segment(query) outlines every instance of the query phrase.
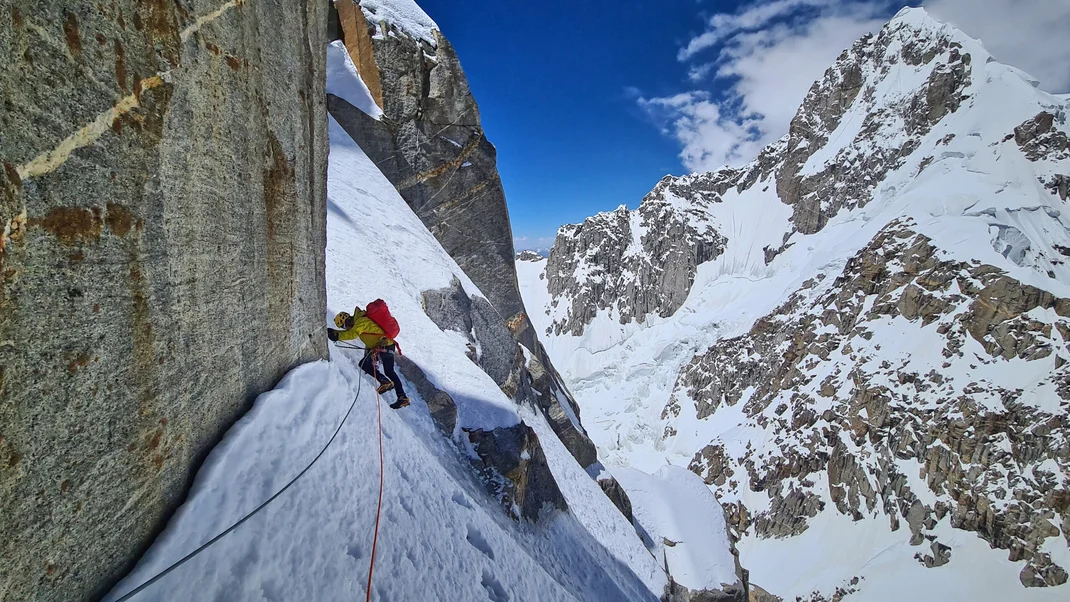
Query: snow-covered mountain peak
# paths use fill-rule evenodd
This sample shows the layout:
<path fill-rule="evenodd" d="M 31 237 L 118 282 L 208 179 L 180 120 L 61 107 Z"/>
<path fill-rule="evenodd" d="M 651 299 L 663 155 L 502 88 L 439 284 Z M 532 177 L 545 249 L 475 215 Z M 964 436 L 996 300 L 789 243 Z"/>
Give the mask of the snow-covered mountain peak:
<path fill-rule="evenodd" d="M 967 35 L 951 25 L 934 18 L 922 7 L 913 7 L 907 6 L 900 10 L 887 24 L 885 28 L 897 32 L 913 31 L 916 37 L 930 37 L 934 39 L 939 37 L 943 34 L 947 34 L 958 40 L 970 39 Z"/>
<path fill-rule="evenodd" d="M 633 212 L 615 211 L 563 229 L 543 271 L 531 263 L 521 283 L 534 323 L 548 335 L 547 348 L 573 390 L 605 462 L 653 470 L 666 463 L 690 467 L 730 506 L 730 520 L 743 538 L 741 559 L 757 582 L 781 597 L 819 600 L 857 593 L 859 600 L 887 599 L 908 583 L 926 598 L 1051 600 L 1059 596 L 1035 589 L 1062 585 L 1070 557 L 1070 461 L 1066 410 L 1070 405 L 1070 135 L 1067 98 L 1040 91 L 1033 77 L 993 59 L 979 41 L 912 8 L 849 47 L 810 89 L 784 137 L 743 167 L 662 179 Z"/>
<path fill-rule="evenodd" d="M 547 268 L 549 286 L 557 301 L 551 312 L 552 330 L 580 335 L 602 309 L 614 321 L 643 323 L 648 315 L 667 317 L 681 308 L 704 262 L 711 262 L 712 278 L 728 275 L 757 279 L 800 268 L 798 261 L 810 262 L 812 254 L 792 258 L 784 252 L 833 225 L 840 231 L 823 241 L 841 241 L 846 223 L 879 225 L 907 216 L 944 251 L 964 260 L 979 258 L 977 246 L 959 241 L 991 239 L 985 260 L 1016 273 L 1016 278 L 1064 295 L 1062 269 L 1065 228 L 1051 221 L 1070 190 L 1067 168 L 1058 166 L 1066 150 L 1067 101 L 1037 89 L 1034 80 L 1020 71 L 994 61 L 982 44 L 955 28 L 932 19 L 923 9 L 903 10 L 879 32 L 854 42 L 810 89 L 785 135 L 746 166 L 662 179 L 631 214 L 622 207 L 562 228 Z M 1026 245 L 1018 235 L 1024 226 L 1042 228 L 1051 240 Z M 961 182 L 953 192 L 946 188 L 949 178 Z M 859 249 L 869 238 L 850 243 Z M 1004 194 L 993 206 L 991 194 Z M 658 291 L 644 299 L 643 290 Z"/>

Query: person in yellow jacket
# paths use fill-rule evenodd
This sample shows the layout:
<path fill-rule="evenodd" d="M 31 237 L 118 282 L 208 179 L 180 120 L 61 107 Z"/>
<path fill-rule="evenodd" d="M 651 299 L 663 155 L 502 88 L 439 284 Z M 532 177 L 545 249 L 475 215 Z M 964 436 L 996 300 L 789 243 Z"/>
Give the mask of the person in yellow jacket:
<path fill-rule="evenodd" d="M 332 341 L 350 341 L 359 339 L 367 350 L 360 364 L 361 369 L 376 380 L 379 386 L 377 390 L 380 394 L 394 389 L 398 400 L 389 406 L 395 410 L 409 405 L 410 401 L 394 368 L 396 343 L 386 335 L 382 328 L 367 316 L 365 311 L 358 306 L 352 315 L 342 312 L 335 316 L 334 321 L 339 330 L 328 328 L 328 338 Z M 382 363 L 384 374 L 375 369 L 375 355 Z"/>

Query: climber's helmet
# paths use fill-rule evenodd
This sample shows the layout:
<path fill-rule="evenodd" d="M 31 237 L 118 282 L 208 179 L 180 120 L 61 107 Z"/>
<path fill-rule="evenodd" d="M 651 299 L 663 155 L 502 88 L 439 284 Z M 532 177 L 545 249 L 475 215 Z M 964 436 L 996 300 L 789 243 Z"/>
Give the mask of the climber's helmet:
<path fill-rule="evenodd" d="M 346 330 L 352 327 L 353 323 L 353 318 L 349 313 L 345 312 L 340 312 L 335 316 L 334 321 L 335 325 L 340 329 Z"/>

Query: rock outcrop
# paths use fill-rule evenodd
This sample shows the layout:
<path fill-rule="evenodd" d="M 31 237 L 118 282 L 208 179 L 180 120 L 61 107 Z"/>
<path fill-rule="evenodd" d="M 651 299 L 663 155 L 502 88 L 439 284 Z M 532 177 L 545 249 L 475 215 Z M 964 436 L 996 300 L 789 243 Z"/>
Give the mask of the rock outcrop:
<path fill-rule="evenodd" d="M 528 425 L 522 423 L 510 428 L 500 428 L 493 431 L 473 430 L 466 433 L 481 461 L 485 479 L 507 508 L 511 508 L 515 515 L 536 522 L 544 513 L 556 510 L 566 510 L 568 506 L 550 470 L 537 435 Z"/>
<path fill-rule="evenodd" d="M 633 508 L 629 497 L 617 480 L 612 477 L 598 479 L 598 483 L 604 492 L 625 517 L 630 522 L 634 523 Z"/>
<path fill-rule="evenodd" d="M 479 429 L 462 429 L 476 453 L 476 458 L 469 458 L 474 468 L 482 477 L 490 493 L 496 496 L 515 517 L 534 521 L 539 519 L 542 513 L 555 510 L 567 510 L 568 506 L 549 468 L 538 437 L 528 425 L 520 423 L 512 427 L 496 429 L 490 432 Z M 419 367 L 405 356 L 398 356 L 398 365 L 406 380 L 413 385 L 427 404 L 431 417 L 442 433 L 448 437 L 454 437 L 457 423 L 457 408 L 454 399 L 447 393 L 434 386 Z"/>
<path fill-rule="evenodd" d="M 296 364 L 326 356 L 324 279 L 326 138 L 323 51 L 327 9 L 324 3 L 186 2 L 39 3 L 17 0 L 5 3 L 0 24 L 0 90 L 5 101 L 0 109 L 0 219 L 4 226 L 0 247 L 0 538 L 0 600 L 67 600 L 97 598 L 130 568 L 183 498 L 201 458 L 253 400 Z"/>
<path fill-rule="evenodd" d="M 544 258 L 536 252 L 530 250 L 526 250 L 517 253 L 516 260 L 520 261 L 524 261 L 535 262 L 540 261 Z"/>
<path fill-rule="evenodd" d="M 460 282 L 455 279 L 448 288 L 423 292 L 424 311 L 440 329 L 456 332 L 468 340 L 469 359 L 495 380 L 501 389 L 514 400 L 541 409 L 554 431 L 581 466 L 586 467 L 597 462 L 597 450 L 580 425 L 579 410 L 539 343 L 533 351 L 522 348 L 513 338 L 488 301 L 481 297 L 472 298 L 464 290 Z"/>
<path fill-rule="evenodd" d="M 578 337 L 599 312 L 605 310 L 622 324 L 632 321 L 643 322 L 648 315 L 671 316 L 688 297 L 698 266 L 719 256 L 728 240 L 706 220 L 702 209 L 712 203 L 717 203 L 731 177 L 717 177 L 692 176 L 664 178 L 634 212 L 623 206 L 612 212 L 598 214 L 577 225 L 566 225 L 560 229 L 546 266 L 548 290 L 555 298 L 567 299 L 570 304 L 567 315 L 553 324 L 553 334 L 570 333 Z M 694 200 L 694 204 L 682 210 L 672 201 L 681 197 Z"/>
<path fill-rule="evenodd" d="M 826 486 L 837 511 L 858 520 L 877 511 L 887 516 L 892 529 L 909 528 L 913 545 L 928 545 L 916 558 L 930 569 L 947 563 L 952 551 L 931 534 L 940 520 L 975 533 L 993 547 L 1007 550 L 1012 561 L 1027 560 L 1021 579 L 1027 585 L 1061 585 L 1067 574 L 1043 550 L 1047 538 L 1060 536 L 1059 525 L 1070 526 L 1070 496 L 1053 469 L 1070 464 L 1070 388 L 1070 302 L 1013 279 L 994 266 L 941 260 L 930 240 L 914 232 L 910 223 L 896 222 L 887 227 L 830 282 L 811 282 L 742 337 L 724 341 L 695 358 L 680 374 L 676 396 L 687 395 L 705 416 L 743 402 L 746 415 L 769 434 L 773 450 L 731 458 L 719 444 L 697 452 L 690 468 L 727 496 L 745 486 L 772 498 L 768 509 L 756 511 L 734 503 L 729 513 L 740 533 L 752 532 L 759 538 L 799 535 L 824 507 L 819 491 Z M 1005 388 L 989 379 L 969 376 L 968 365 L 986 365 L 991 372 L 1013 360 L 1052 366 L 1045 388 L 1059 395 L 1057 412 L 1023 400 L 1024 391 Z M 881 328 L 900 319 L 927 325 L 944 361 L 938 370 L 921 371 L 925 358 L 881 355 Z M 916 466 L 926 487 L 925 504 L 909 484 L 904 461 Z M 665 412 L 667 416 L 681 411 L 676 398 Z"/>

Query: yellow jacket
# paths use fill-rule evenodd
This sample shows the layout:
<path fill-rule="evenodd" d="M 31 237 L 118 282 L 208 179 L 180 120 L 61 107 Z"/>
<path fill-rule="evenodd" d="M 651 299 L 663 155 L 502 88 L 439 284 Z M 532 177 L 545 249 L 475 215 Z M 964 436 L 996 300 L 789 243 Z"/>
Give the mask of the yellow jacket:
<path fill-rule="evenodd" d="M 373 321 L 366 316 L 366 312 L 358 306 L 354 308 L 353 319 L 353 327 L 339 332 L 338 339 L 344 341 L 353 340 L 359 338 L 368 349 L 380 346 L 384 347 L 394 345 L 394 341 L 386 336 L 384 330 Z"/>

